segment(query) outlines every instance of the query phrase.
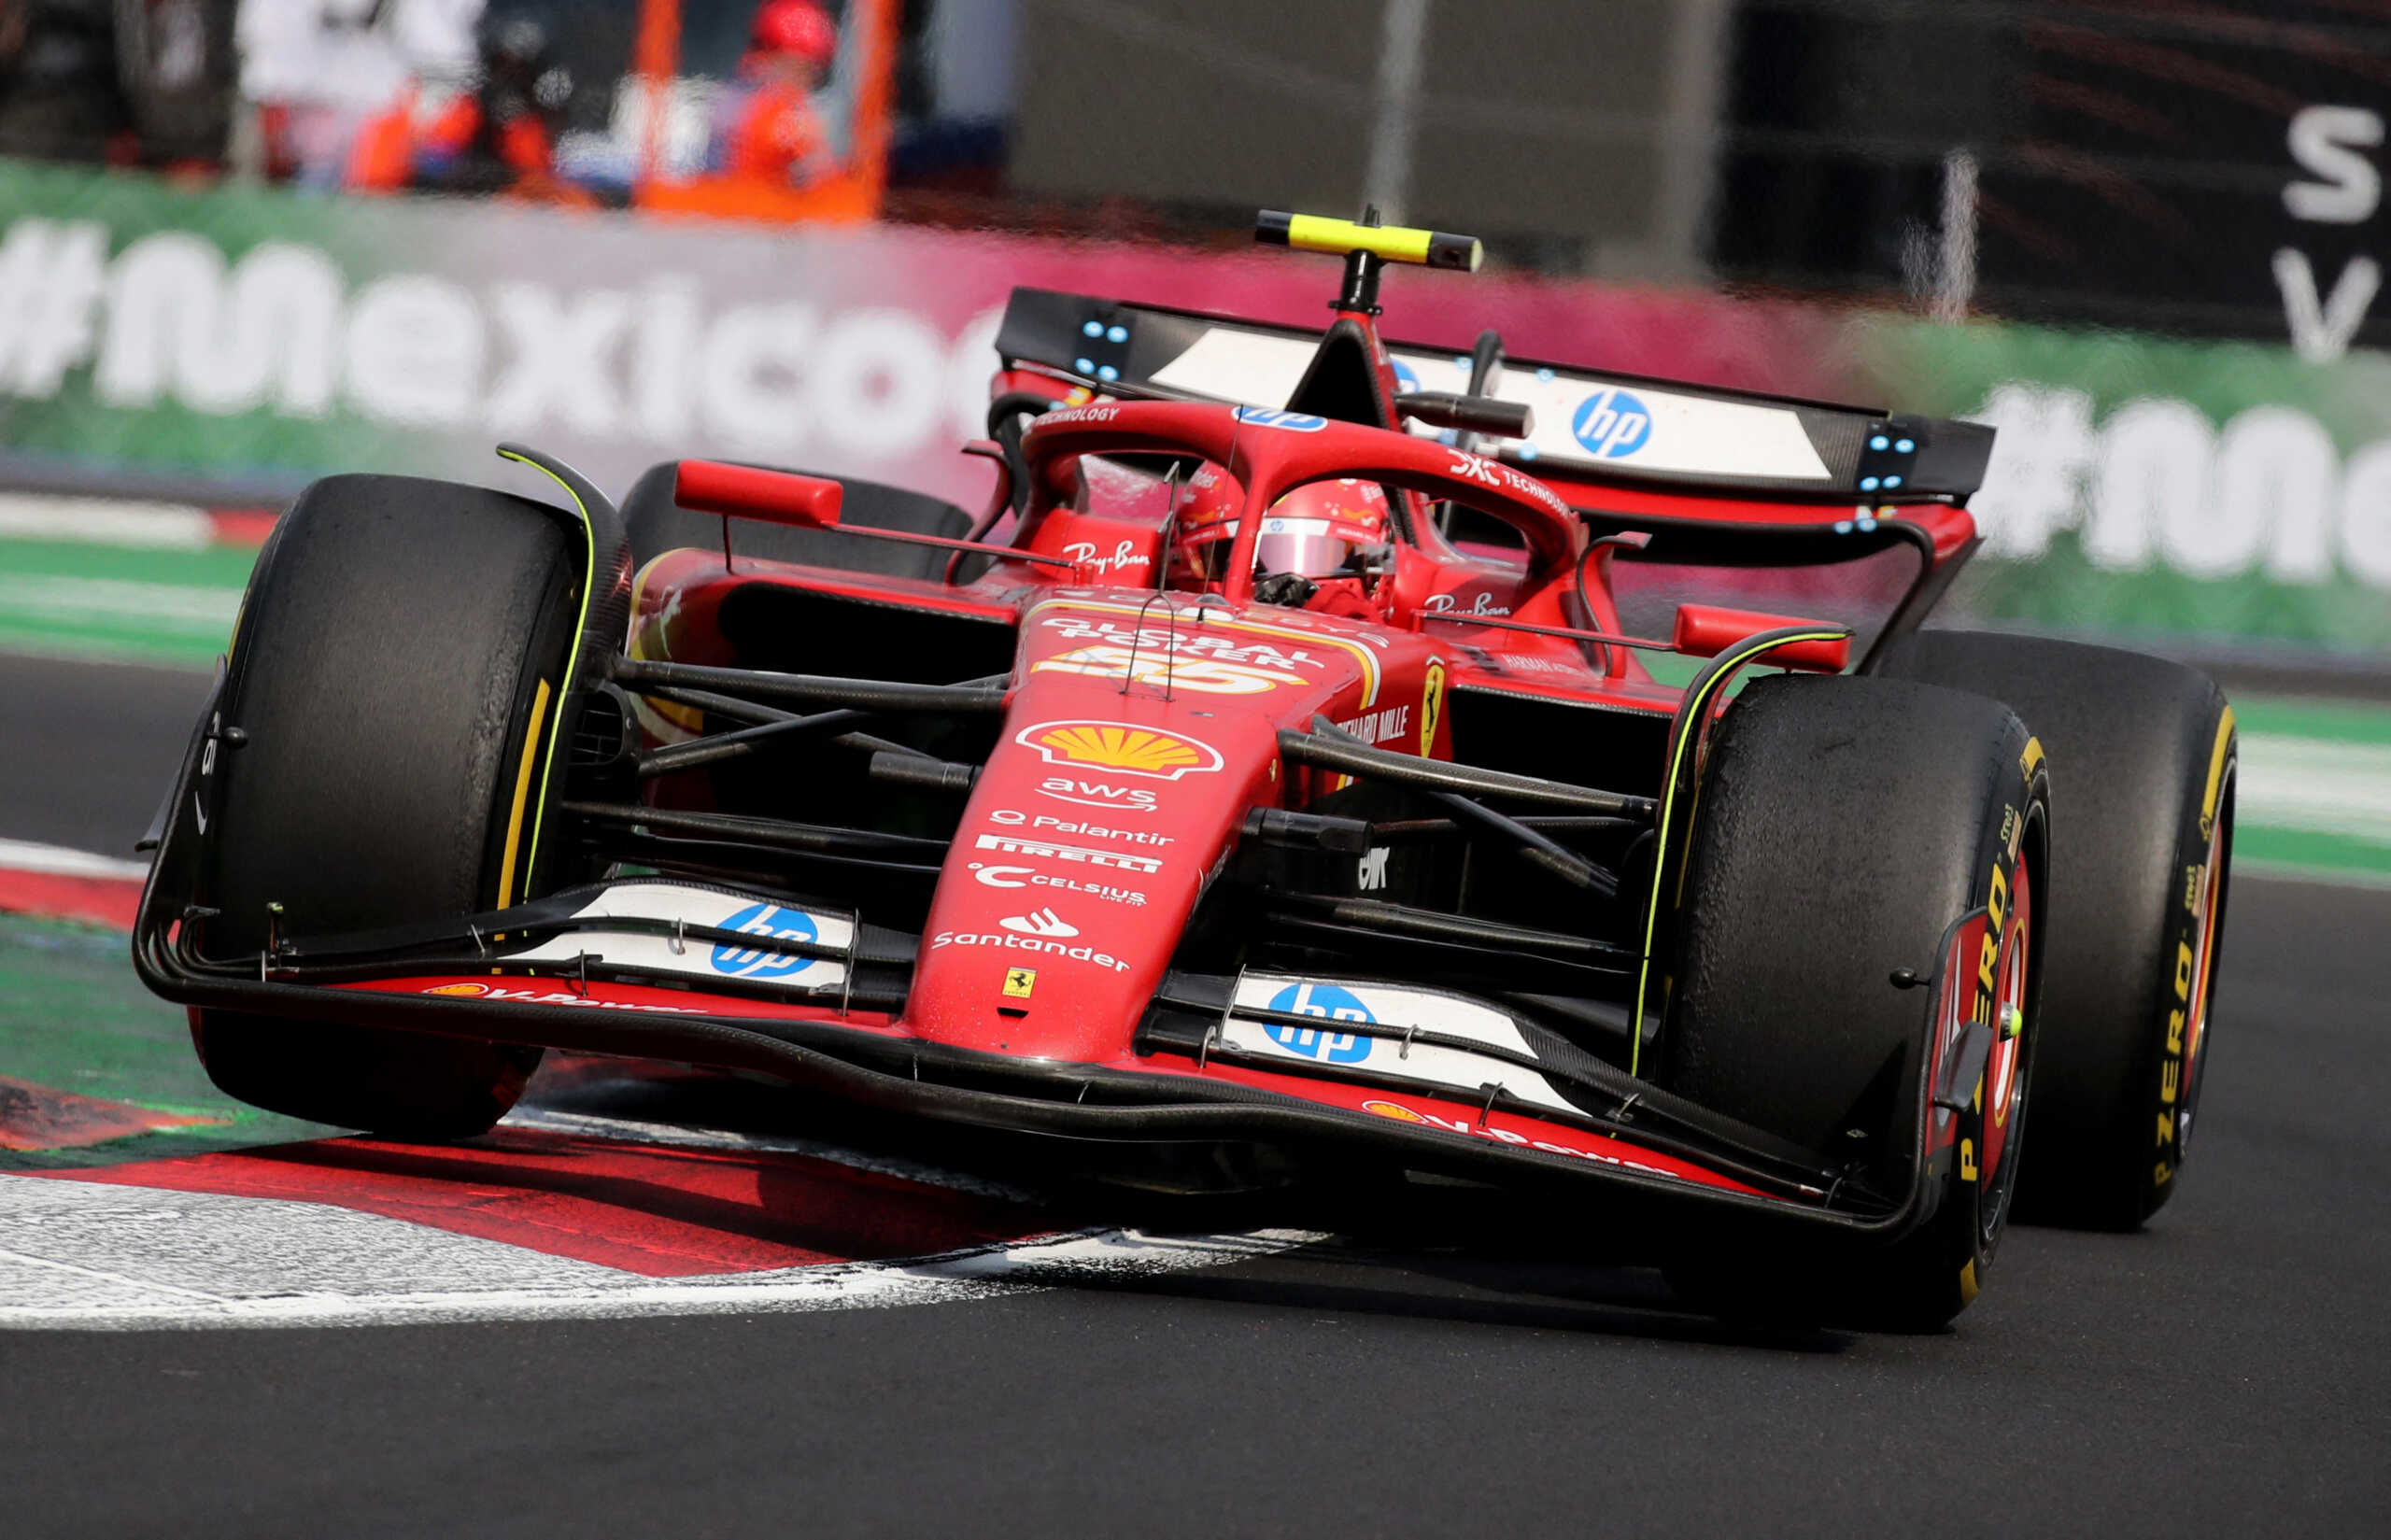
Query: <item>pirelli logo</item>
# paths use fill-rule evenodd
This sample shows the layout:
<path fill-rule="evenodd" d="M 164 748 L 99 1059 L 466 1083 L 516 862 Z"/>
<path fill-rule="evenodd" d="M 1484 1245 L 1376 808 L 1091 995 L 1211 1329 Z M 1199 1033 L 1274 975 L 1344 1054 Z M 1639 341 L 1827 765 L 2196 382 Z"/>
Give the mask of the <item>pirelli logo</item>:
<path fill-rule="evenodd" d="M 1031 857 L 1039 857 L 1151 874 L 1160 871 L 1162 861 L 1160 857 L 1060 844 L 1021 836 L 990 833 L 978 836 L 977 849 Z"/>

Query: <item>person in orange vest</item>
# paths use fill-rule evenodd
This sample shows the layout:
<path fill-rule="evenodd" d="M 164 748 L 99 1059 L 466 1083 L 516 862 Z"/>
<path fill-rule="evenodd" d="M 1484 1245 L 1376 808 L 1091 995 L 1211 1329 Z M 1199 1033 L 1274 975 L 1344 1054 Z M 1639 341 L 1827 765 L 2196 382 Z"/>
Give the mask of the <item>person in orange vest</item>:
<path fill-rule="evenodd" d="M 837 169 L 828 140 L 813 101 L 838 50 L 838 27 L 815 0 L 765 0 L 754 18 L 750 50 L 740 64 L 741 86 L 727 95 L 718 139 L 718 173 L 727 178 L 767 182 L 785 187 L 805 187 Z"/>

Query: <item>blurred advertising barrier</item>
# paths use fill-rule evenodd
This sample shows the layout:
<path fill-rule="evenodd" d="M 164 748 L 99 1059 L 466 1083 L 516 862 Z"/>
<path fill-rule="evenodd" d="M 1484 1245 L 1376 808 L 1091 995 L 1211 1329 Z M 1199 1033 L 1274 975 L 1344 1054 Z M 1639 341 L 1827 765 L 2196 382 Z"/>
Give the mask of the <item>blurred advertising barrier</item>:
<path fill-rule="evenodd" d="M 2329 363 L 2307 363 L 2290 347 L 1986 323 L 1949 327 L 1878 318 L 1855 327 L 1854 350 L 1878 395 L 1904 408 L 1988 421 L 2000 431 L 1985 489 L 1971 502 L 1988 543 L 1957 600 L 1985 619 L 2043 629 L 2103 631 L 2153 640 L 2352 653 L 2391 652 L 2391 356 L 2356 349 Z"/>
<path fill-rule="evenodd" d="M 1334 264 L 1279 253 L 1222 256 L 905 228 L 784 229 L 431 199 L 339 200 L 254 189 L 179 190 L 148 177 L 0 162 L 0 450 L 80 459 L 95 473 L 134 468 L 267 479 L 365 468 L 486 480 L 503 474 L 489 447 L 500 437 L 535 441 L 620 488 L 651 461 L 682 454 L 742 457 L 897 481 L 976 505 L 989 473 L 955 450 L 983 432 L 993 329 L 1015 282 L 1320 324 L 1335 285 Z M 1832 394 L 1834 321 L 1801 308 L 1406 272 L 1389 276 L 1386 297 L 1396 334 L 1465 349 L 1481 325 L 1500 326 L 1522 346 L 1764 389 Z"/>
<path fill-rule="evenodd" d="M 775 229 L 432 199 L 337 200 L 252 189 L 188 190 L 136 176 L 0 162 L 0 460 L 107 477 L 135 472 L 287 486 L 332 470 L 384 470 L 496 482 L 495 439 L 533 440 L 619 489 L 654 459 L 722 455 L 889 480 L 977 505 L 989 473 L 954 449 L 983 431 L 992 331 L 1009 288 L 1020 282 L 1315 325 L 1335 283 L 1332 266 L 1279 252 L 1216 255 L 906 228 Z M 1522 355 L 1994 421 L 2002 434 L 1978 510 L 1991 541 L 1961 602 L 1992 622 L 2213 643 L 2275 643 L 2363 654 L 2391 650 L 2391 361 L 2370 352 L 2310 365 L 2285 348 L 1980 324 L 1954 328 L 1774 302 L 1398 270 L 1386 282 L 1391 335 L 1461 349 L 1491 324 Z"/>

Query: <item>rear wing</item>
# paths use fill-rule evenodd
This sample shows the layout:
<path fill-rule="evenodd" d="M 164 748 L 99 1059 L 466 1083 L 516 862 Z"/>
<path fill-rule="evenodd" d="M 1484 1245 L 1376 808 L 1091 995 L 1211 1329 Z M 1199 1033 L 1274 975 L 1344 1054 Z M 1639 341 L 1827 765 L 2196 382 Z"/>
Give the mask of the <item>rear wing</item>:
<path fill-rule="evenodd" d="M 1985 426 L 1510 359 L 1488 394 L 1531 407 L 1535 431 L 1524 440 L 1481 441 L 1479 452 L 1526 469 L 1582 480 L 1820 502 L 1964 500 L 1981 487 L 1994 434 Z M 1027 363 L 1068 376 L 1095 392 L 1116 396 L 1216 401 L 1282 407 L 1297 388 L 1321 341 L 1320 332 L 1028 288 L 1013 290 L 996 342 L 1006 364 Z M 1392 342 L 1387 346 L 1404 391 L 1469 392 L 1470 356 Z M 1439 431 L 1415 423 L 1410 431 L 1433 438 Z"/>

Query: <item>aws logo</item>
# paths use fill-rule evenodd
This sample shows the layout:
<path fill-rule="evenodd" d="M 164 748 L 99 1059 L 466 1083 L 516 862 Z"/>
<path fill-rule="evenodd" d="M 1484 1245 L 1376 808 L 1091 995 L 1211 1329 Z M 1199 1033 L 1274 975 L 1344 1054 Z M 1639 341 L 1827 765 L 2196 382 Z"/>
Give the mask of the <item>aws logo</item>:
<path fill-rule="evenodd" d="M 1036 788 L 1043 795 L 1066 802 L 1120 812 L 1153 812 L 1158 805 L 1157 794 L 1151 790 L 1090 779 L 1057 776 L 1041 780 Z"/>

